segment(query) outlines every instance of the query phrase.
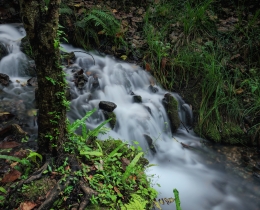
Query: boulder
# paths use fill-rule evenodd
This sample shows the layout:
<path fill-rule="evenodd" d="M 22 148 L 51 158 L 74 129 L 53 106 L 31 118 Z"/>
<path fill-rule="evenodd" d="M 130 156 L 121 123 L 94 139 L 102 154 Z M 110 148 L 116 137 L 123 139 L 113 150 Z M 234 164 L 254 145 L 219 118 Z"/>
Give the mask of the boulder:
<path fill-rule="evenodd" d="M 108 112 L 112 112 L 117 106 L 115 103 L 107 101 L 100 101 L 99 106 L 99 108 Z"/>
<path fill-rule="evenodd" d="M 178 102 L 170 93 L 166 93 L 164 96 L 163 100 L 162 102 L 164 106 L 170 122 L 170 126 L 172 133 L 176 132 L 180 125 L 180 121 L 178 113 Z"/>
<path fill-rule="evenodd" d="M 0 74 L 0 84 L 4 86 L 8 86 L 10 83 L 10 79 L 8 75 L 1 73 Z"/>

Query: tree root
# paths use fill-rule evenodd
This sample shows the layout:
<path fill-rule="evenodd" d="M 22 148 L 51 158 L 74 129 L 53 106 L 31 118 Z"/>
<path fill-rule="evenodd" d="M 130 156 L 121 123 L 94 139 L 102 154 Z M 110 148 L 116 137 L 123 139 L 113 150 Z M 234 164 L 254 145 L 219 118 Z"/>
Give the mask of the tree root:
<path fill-rule="evenodd" d="M 71 182 L 71 176 L 69 176 L 66 180 L 64 184 L 63 184 L 60 180 L 57 184 L 51 191 L 48 195 L 46 199 L 41 205 L 38 209 L 39 210 L 47 210 L 51 209 L 51 208 L 53 204 L 58 198 L 59 196 Z"/>
<path fill-rule="evenodd" d="M 81 190 L 85 193 L 85 196 L 83 200 L 80 205 L 79 210 L 84 210 L 84 209 L 87 205 L 89 203 L 90 199 L 92 196 L 93 195 L 97 195 L 98 193 L 89 187 L 87 186 L 86 185 L 83 181 L 80 181 L 80 186 Z"/>
<path fill-rule="evenodd" d="M 20 181 L 16 186 L 16 187 L 9 192 L 6 198 L 7 201 L 13 193 L 17 191 L 17 189 L 21 188 L 23 184 L 27 184 L 32 182 L 33 181 L 41 178 L 42 174 L 47 168 L 50 163 L 51 158 L 48 158 L 43 166 L 31 175 L 28 179 Z"/>

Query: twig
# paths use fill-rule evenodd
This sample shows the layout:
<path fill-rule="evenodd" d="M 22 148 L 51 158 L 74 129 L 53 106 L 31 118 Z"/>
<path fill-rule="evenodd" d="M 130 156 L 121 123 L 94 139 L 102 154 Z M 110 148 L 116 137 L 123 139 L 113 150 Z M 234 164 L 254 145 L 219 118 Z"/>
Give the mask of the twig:
<path fill-rule="evenodd" d="M 184 127 L 189 134 L 189 131 L 187 127 L 186 127 L 182 121 L 180 121 L 181 123 Z"/>
<path fill-rule="evenodd" d="M 95 66 L 95 60 L 93 56 L 91 54 L 84 51 L 72 51 L 75 52 L 80 52 L 90 55 L 92 58 Z"/>

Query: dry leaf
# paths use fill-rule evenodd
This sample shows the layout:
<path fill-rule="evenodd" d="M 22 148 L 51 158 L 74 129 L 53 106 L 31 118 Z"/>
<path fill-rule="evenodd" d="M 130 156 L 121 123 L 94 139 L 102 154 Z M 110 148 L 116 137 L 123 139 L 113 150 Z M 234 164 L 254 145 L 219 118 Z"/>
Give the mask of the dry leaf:
<path fill-rule="evenodd" d="M 124 198 L 124 197 L 121 193 L 118 188 L 114 186 L 114 189 L 117 194 L 122 195 L 123 200 Z"/>
<path fill-rule="evenodd" d="M 244 92 L 245 91 L 241 88 L 237 89 L 236 89 L 235 93 L 238 94 L 240 94 Z"/>
<path fill-rule="evenodd" d="M 12 182 L 18 179 L 19 177 L 20 179 L 21 174 L 18 170 L 12 169 L 11 171 L 4 175 L 4 176 L 1 182 L 5 183 Z"/>
<path fill-rule="evenodd" d="M 13 168 L 20 163 L 16 162 L 13 162 L 10 166 L 12 168 Z"/>
<path fill-rule="evenodd" d="M 21 202 L 19 209 L 20 210 L 32 210 L 36 205 L 37 207 L 37 204 L 29 201 L 27 201 L 22 203 Z"/>
<path fill-rule="evenodd" d="M 98 32 L 99 35 L 104 34 L 106 33 L 104 32 L 106 31 L 102 30 Z"/>
<path fill-rule="evenodd" d="M 166 64 L 167 62 L 167 58 L 163 57 L 161 61 L 161 69 L 165 69 Z"/>
<path fill-rule="evenodd" d="M 20 146 L 20 144 L 14 141 L 10 141 L 12 142 L 1 142 L 0 145 L 0 149 L 6 149 L 13 148 L 19 146 Z"/>
<path fill-rule="evenodd" d="M 146 63 L 145 65 L 145 69 L 148 71 L 152 70 L 151 69 L 150 65 L 148 64 L 150 63 Z"/>
<path fill-rule="evenodd" d="M 112 10 L 113 13 L 117 13 L 118 11 L 115 9 Z"/>
<path fill-rule="evenodd" d="M 233 56 L 229 59 L 232 60 L 236 58 L 240 57 L 240 54 L 237 54 Z"/>

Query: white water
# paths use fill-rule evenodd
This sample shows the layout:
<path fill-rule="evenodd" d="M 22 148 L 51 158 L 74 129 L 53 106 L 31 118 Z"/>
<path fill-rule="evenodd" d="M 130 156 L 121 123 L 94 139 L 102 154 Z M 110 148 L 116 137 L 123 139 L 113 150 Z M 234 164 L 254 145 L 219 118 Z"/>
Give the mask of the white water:
<path fill-rule="evenodd" d="M 152 76 L 136 65 L 118 61 L 109 56 L 102 56 L 94 55 L 95 65 L 91 56 L 83 52 L 75 52 L 77 59 L 73 65 L 65 69 L 73 98 L 68 116 L 71 121 L 83 117 L 87 111 L 97 107 L 101 100 L 114 102 L 118 107 L 113 111 L 117 117 L 117 122 L 115 128 L 105 135 L 99 137 L 105 139 L 109 137 L 118 138 L 130 143 L 137 140 L 146 153 L 150 163 L 154 163 L 158 165 L 150 168 L 147 174 L 155 174 L 154 183 L 159 183 L 161 187 L 155 186 L 160 193 L 159 198 L 165 198 L 173 197 L 173 189 L 177 188 L 180 194 L 182 210 L 244 210 L 259 209 L 258 205 L 236 193 L 241 188 L 245 190 L 240 179 L 228 176 L 222 171 L 209 168 L 205 163 L 205 159 L 210 157 L 211 151 L 203 147 L 200 143 L 201 139 L 195 136 L 193 132 L 188 133 L 184 127 L 180 127 L 177 133 L 172 134 L 169 127 L 169 121 L 162 103 L 163 96 L 167 92 L 158 86 L 155 86 L 160 90 L 156 93 L 149 92 L 149 85 L 153 80 Z M 14 26 L 0 26 L 0 41 L 4 39 L 11 40 L 14 46 L 15 51 L 10 51 L 9 55 L 3 58 L 0 62 L 0 72 L 8 74 L 13 82 L 15 81 L 22 71 L 19 67 L 19 63 L 12 62 L 13 56 L 17 56 L 21 59 L 24 59 L 24 55 L 19 51 L 19 42 L 13 40 L 19 39 L 24 35 Z M 92 84 L 94 77 L 90 76 L 83 90 L 79 90 L 74 86 L 72 69 L 83 69 L 85 73 L 91 71 L 91 75 L 97 76 L 100 85 L 99 89 L 93 89 Z M 100 109 L 86 122 L 89 128 L 95 127 L 105 119 Z M 171 94 L 178 99 L 180 107 L 179 110 L 179 115 L 183 122 L 185 122 L 185 115 L 190 115 L 188 109 L 188 105 L 184 103 L 176 93 Z M 154 141 L 156 149 L 156 154 L 152 155 L 145 140 L 144 134 L 149 135 Z M 17 94 L 14 89 L 19 89 L 26 92 L 26 90 L 17 84 L 4 89 L 4 91 L 23 98 L 22 94 Z M 142 103 L 133 103 L 131 91 L 138 95 L 142 96 Z M 77 49 L 68 45 L 62 45 L 68 52 L 75 51 L 82 51 L 82 49 Z M 196 147 L 199 150 L 194 150 L 183 148 L 180 142 Z M 161 209 L 175 209 L 175 204 L 163 205 Z M 26 100 L 33 101 L 33 94 L 29 93 Z M 253 195 L 249 189 L 243 193 Z M 24 80 L 28 78 L 19 76 L 19 80 Z M 249 187 L 251 183 L 246 183 Z"/>

